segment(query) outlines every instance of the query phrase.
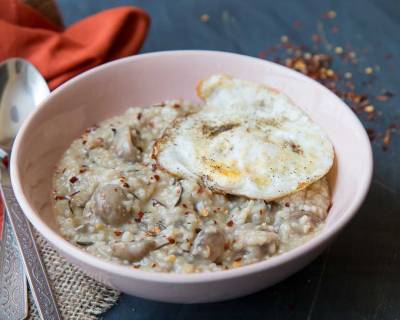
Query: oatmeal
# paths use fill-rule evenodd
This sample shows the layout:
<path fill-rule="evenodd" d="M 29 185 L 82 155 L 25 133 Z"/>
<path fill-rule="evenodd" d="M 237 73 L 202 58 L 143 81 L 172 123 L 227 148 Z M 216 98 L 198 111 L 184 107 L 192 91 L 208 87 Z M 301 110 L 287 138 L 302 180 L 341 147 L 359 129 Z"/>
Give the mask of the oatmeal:
<path fill-rule="evenodd" d="M 154 142 L 175 118 L 198 111 L 199 106 L 185 101 L 169 101 L 165 103 L 144 108 L 131 108 L 123 115 L 112 118 L 86 130 L 82 136 L 73 142 L 60 161 L 54 175 L 54 209 L 62 235 L 72 243 L 89 253 L 106 260 L 150 271 L 185 273 L 222 270 L 234 268 L 264 260 L 287 251 L 302 244 L 311 238 L 323 227 L 330 203 L 330 199 L 327 181 L 323 178 L 303 190 L 269 203 L 262 200 L 252 200 L 243 197 L 214 193 L 191 179 L 179 179 L 160 169 L 151 157 Z"/>

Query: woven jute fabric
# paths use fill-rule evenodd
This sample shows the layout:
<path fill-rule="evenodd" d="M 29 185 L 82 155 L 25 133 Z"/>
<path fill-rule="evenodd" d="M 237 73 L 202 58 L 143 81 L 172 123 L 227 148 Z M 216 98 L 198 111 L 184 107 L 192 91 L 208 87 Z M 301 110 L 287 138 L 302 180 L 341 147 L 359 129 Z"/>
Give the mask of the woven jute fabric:
<path fill-rule="evenodd" d="M 96 319 L 116 303 L 120 294 L 119 292 L 109 288 L 87 276 L 76 267 L 70 264 L 63 258 L 40 236 L 36 234 L 36 242 L 38 246 L 57 301 L 58 306 L 63 318 L 67 320 L 72 319 L 87 320 Z M 31 294 L 29 295 L 29 314 L 28 319 L 40 319 L 33 301 Z"/>

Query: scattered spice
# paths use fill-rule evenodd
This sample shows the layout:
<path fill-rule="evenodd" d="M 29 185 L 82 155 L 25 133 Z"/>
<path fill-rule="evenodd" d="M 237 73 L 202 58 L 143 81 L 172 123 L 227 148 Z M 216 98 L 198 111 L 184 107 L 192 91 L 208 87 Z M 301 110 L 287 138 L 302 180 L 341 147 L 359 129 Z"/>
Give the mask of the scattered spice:
<path fill-rule="evenodd" d="M 139 112 L 137 115 L 137 120 L 139 120 L 140 121 L 142 117 L 142 113 Z"/>
<path fill-rule="evenodd" d="M 95 126 L 90 127 L 85 130 L 85 133 L 88 134 L 88 133 L 96 131 L 99 127 L 98 125 L 93 125 Z"/>
<path fill-rule="evenodd" d="M 139 211 L 136 216 L 135 221 L 139 223 L 140 223 L 144 215 L 144 213 L 145 212 Z"/>
<path fill-rule="evenodd" d="M 122 231 L 118 230 L 115 230 L 114 233 L 117 237 L 120 237 L 122 235 Z"/>
<path fill-rule="evenodd" d="M 160 181 L 160 176 L 158 175 L 154 175 L 154 177 L 156 181 Z"/>
<path fill-rule="evenodd" d="M 230 220 L 225 224 L 229 227 L 232 227 L 234 223 L 232 220 Z"/>
<path fill-rule="evenodd" d="M 73 184 L 77 182 L 78 180 L 78 178 L 74 176 L 70 178 L 69 181 L 69 182 Z"/>
<path fill-rule="evenodd" d="M 125 182 L 124 184 L 123 182 L 123 187 L 128 188 L 130 188 L 130 185 L 129 184 Z"/>
<path fill-rule="evenodd" d="M 374 108 L 372 105 L 367 105 L 364 109 L 365 112 L 370 113 L 374 112 L 375 109 Z"/>
<path fill-rule="evenodd" d="M 369 141 L 374 141 L 376 139 L 377 135 L 375 130 L 371 128 L 367 128 L 366 130 L 369 138 L 371 140 Z"/>
<path fill-rule="evenodd" d="M 329 11 L 325 13 L 324 13 L 323 17 L 327 19 L 335 19 L 337 15 L 335 11 L 331 10 Z"/>
<path fill-rule="evenodd" d="M 390 144 L 391 140 L 391 129 L 387 129 L 384 136 L 383 141 L 383 145 L 382 147 L 385 152 L 386 150 L 388 145 Z"/>
<path fill-rule="evenodd" d="M 206 23 L 207 22 L 210 20 L 210 16 L 207 14 L 202 14 L 200 17 L 200 19 L 201 21 Z"/>
<path fill-rule="evenodd" d="M 7 169 L 9 165 L 9 160 L 8 156 L 6 156 L 2 158 L 2 163 Z"/>
<path fill-rule="evenodd" d="M 86 165 L 82 165 L 79 171 L 80 174 L 85 173 L 88 169 L 88 167 Z"/>
<path fill-rule="evenodd" d="M 176 242 L 174 238 L 170 237 L 165 238 L 167 239 L 170 244 L 174 244 Z"/>
<path fill-rule="evenodd" d="M 343 48 L 341 47 L 336 47 L 335 49 L 335 53 L 338 54 L 342 54 L 343 52 Z"/>
<path fill-rule="evenodd" d="M 377 79 L 381 66 L 369 66 L 364 64 L 365 59 L 364 55 L 359 57 L 350 44 L 342 45 L 330 42 L 339 30 L 337 26 L 332 25 L 333 21 L 326 21 L 318 19 L 316 31 L 310 35 L 312 43 L 308 45 L 292 43 L 287 35 L 283 35 L 278 43 L 270 46 L 257 54 L 260 58 L 272 60 L 304 74 L 319 82 L 332 91 L 349 105 L 354 112 L 365 122 L 372 123 L 379 121 L 384 121 L 386 117 L 382 117 L 385 111 L 380 108 L 380 103 L 390 103 L 393 93 L 385 89 L 380 90 L 377 86 Z M 368 125 L 368 135 L 371 141 L 381 141 L 386 150 L 391 142 L 388 131 L 378 129 Z M 325 19 L 332 20 L 336 18 L 336 11 L 330 10 L 321 15 Z M 400 133 L 400 128 L 392 126 L 389 134 Z M 385 53 L 385 60 L 393 59 L 393 54 Z M 363 55 L 367 54 L 369 50 L 360 50 Z M 333 34 L 327 34 L 326 29 L 331 30 Z"/>
<path fill-rule="evenodd" d="M 368 74 L 368 75 L 373 73 L 373 68 L 369 67 L 365 68 L 365 73 Z"/>

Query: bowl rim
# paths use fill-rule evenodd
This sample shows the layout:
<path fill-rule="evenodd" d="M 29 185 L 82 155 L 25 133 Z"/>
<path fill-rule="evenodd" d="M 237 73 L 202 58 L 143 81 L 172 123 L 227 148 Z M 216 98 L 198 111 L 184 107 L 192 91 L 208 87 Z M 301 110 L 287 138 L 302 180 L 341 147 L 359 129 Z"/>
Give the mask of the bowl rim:
<path fill-rule="evenodd" d="M 11 157 L 10 165 L 12 185 L 17 199 L 23 211 L 32 224 L 55 248 L 83 264 L 88 265 L 93 269 L 100 269 L 112 274 L 143 281 L 170 283 L 193 283 L 217 281 L 236 278 L 255 273 L 262 272 L 279 266 L 317 249 L 322 246 L 335 236 L 355 215 L 365 199 L 370 186 L 373 170 L 373 159 L 371 145 L 367 134 L 361 122 L 346 104 L 332 92 L 316 81 L 298 72 L 276 63 L 254 57 L 229 52 L 205 50 L 171 50 L 140 54 L 112 61 L 89 70 L 69 80 L 53 91 L 48 98 L 43 101 L 27 119 L 22 126 L 15 140 Z M 176 55 L 200 55 L 212 57 L 221 55 L 241 59 L 254 61 L 280 68 L 286 73 L 288 72 L 330 94 L 332 99 L 335 99 L 338 104 L 344 107 L 344 112 L 347 112 L 364 139 L 367 156 L 364 160 L 366 171 L 361 177 L 364 181 L 354 198 L 355 199 L 342 215 L 330 228 L 323 231 L 304 244 L 289 251 L 256 263 L 233 269 L 189 274 L 167 273 L 145 271 L 103 260 L 83 251 L 70 243 L 48 226 L 33 209 L 23 191 L 18 166 L 20 147 L 25 136 L 29 135 L 30 124 L 55 97 L 62 94 L 64 89 L 92 74 L 104 69 L 129 62 L 138 62 L 142 60 Z"/>

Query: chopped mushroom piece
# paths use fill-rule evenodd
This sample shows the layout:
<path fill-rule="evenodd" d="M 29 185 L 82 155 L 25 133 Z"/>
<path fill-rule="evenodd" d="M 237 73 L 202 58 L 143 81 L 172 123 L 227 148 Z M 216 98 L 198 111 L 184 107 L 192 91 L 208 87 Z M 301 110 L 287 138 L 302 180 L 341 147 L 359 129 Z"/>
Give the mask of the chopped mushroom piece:
<path fill-rule="evenodd" d="M 224 250 L 225 238 L 223 232 L 216 226 L 208 226 L 199 232 L 193 244 L 192 253 L 193 255 L 205 258 L 210 260 L 214 262 L 218 260 L 219 257 L 223 254 Z"/>
<path fill-rule="evenodd" d="M 105 223 L 112 225 L 118 225 L 126 222 L 130 217 L 130 212 L 123 204 L 123 202 L 128 200 L 128 199 L 122 188 L 117 185 L 109 184 L 97 188 L 93 196 L 94 204 L 94 208 L 95 214 L 101 218 Z"/>
<path fill-rule="evenodd" d="M 149 240 L 145 239 L 140 241 L 129 243 L 120 242 L 112 244 L 112 252 L 113 256 L 117 257 L 124 260 L 131 262 L 139 261 L 152 251 L 156 248 L 156 242 L 153 240 Z"/>
<path fill-rule="evenodd" d="M 128 161 L 135 161 L 140 153 L 140 151 L 134 144 L 137 135 L 133 135 L 129 127 L 125 126 L 118 129 L 113 141 L 112 147 L 115 151 L 118 157 Z"/>

